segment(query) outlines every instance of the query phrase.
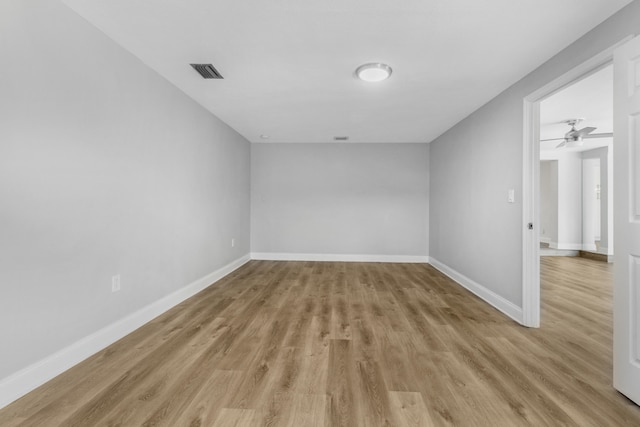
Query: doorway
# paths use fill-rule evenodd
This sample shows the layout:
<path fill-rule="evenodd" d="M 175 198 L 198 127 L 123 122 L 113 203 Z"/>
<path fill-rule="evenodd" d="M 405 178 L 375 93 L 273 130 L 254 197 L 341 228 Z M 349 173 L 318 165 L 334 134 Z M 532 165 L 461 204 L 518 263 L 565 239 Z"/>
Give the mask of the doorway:
<path fill-rule="evenodd" d="M 524 225 L 522 233 L 523 239 L 523 312 L 522 323 L 529 327 L 540 327 L 540 322 L 540 181 L 541 139 L 552 139 L 550 138 L 541 138 L 541 103 L 546 99 L 604 69 L 612 64 L 614 50 L 632 38 L 628 37 L 527 96 L 523 100 L 523 221 Z M 565 133 L 569 130 L 568 124 L 564 124 L 567 129 Z M 569 117 L 568 119 L 580 117 Z"/>
<path fill-rule="evenodd" d="M 616 136 L 615 158 L 612 163 L 616 168 L 615 203 L 615 217 L 617 261 L 615 265 L 613 303 L 613 387 L 636 403 L 640 405 L 640 299 L 638 295 L 640 272 L 640 196 L 640 176 L 637 172 L 640 162 L 637 149 L 639 140 L 640 94 L 640 37 L 628 36 L 622 41 L 538 90 L 524 98 L 523 173 L 523 218 L 526 224 L 523 233 L 523 324 L 532 327 L 540 327 L 540 283 L 539 232 L 535 225 L 540 223 L 539 202 L 540 103 L 545 99 L 564 88 L 583 79 L 614 62 L 614 125 Z"/>
<path fill-rule="evenodd" d="M 613 224 L 612 206 L 613 172 L 610 162 L 613 154 L 613 65 L 609 64 L 548 97 L 540 102 L 540 170 L 539 174 L 540 212 L 539 232 L 542 256 L 586 256 L 604 261 L 611 261 L 613 256 L 612 234 Z"/>

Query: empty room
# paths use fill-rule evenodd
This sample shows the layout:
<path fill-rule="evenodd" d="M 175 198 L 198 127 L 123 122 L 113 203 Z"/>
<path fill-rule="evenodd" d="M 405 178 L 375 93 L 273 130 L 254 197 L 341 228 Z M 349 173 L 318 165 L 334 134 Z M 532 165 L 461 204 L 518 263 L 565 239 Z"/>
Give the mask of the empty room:
<path fill-rule="evenodd" d="M 640 426 L 640 36 L 640 0 L 342 1 L 193 1 L 3 0 L 0 4 L 0 426 Z M 596 113 L 580 112 L 583 103 L 600 112 L 605 99 L 610 112 L 606 124 L 594 124 Z M 588 203 L 591 210 L 570 214 L 559 230 L 562 206 Z M 606 73 L 609 91 L 598 99 L 589 83 Z M 552 109 L 571 89 L 577 93 L 570 110 Z M 560 182 L 566 159 L 573 160 L 572 177 Z M 563 255 L 591 252 L 593 256 L 541 256 L 551 249 Z"/>

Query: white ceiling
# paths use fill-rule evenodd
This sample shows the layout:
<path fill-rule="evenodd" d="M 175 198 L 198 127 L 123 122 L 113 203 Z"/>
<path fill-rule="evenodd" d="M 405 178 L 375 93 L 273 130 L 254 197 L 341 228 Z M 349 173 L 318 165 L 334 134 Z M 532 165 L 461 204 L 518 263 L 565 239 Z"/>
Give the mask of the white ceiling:
<path fill-rule="evenodd" d="M 613 132 L 613 66 L 609 66 L 564 89 L 541 102 L 540 109 L 540 139 L 562 138 L 571 128 L 563 122 L 569 119 L 584 118 L 585 120 L 576 126 L 577 130 L 588 126 L 596 127 L 592 134 Z M 596 138 L 592 139 L 584 139 L 582 145 L 577 147 L 564 147 L 561 151 L 584 151 L 605 146 L 612 143 L 612 138 Z M 557 151 L 555 147 L 562 141 L 541 141 L 540 146 L 540 151 Z"/>
<path fill-rule="evenodd" d="M 261 134 L 269 135 L 270 142 L 331 142 L 334 136 L 349 136 L 351 142 L 429 142 L 631 1 L 623 0 L 366 0 L 62 0 L 82 16 L 252 142 L 263 142 Z M 353 78 L 356 67 L 366 62 L 385 62 L 393 68 L 392 78 L 380 84 L 364 83 Z M 204 80 L 190 67 L 189 63 L 213 63 L 225 80 Z"/>

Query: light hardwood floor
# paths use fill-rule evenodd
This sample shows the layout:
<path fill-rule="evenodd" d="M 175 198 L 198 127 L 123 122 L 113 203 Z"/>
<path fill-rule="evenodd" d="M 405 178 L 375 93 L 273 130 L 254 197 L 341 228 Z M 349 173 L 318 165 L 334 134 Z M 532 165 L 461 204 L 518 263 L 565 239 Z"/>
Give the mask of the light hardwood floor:
<path fill-rule="evenodd" d="M 0 411 L 0 426 L 139 426 L 244 426 L 273 425 L 296 426 L 418 426 L 441 425 L 480 426 L 640 426 L 640 409 L 612 389 L 611 266 L 582 258 L 542 258 L 542 329 L 522 328 L 427 265 L 409 264 L 283 262 L 254 261 L 99 353 Z"/>

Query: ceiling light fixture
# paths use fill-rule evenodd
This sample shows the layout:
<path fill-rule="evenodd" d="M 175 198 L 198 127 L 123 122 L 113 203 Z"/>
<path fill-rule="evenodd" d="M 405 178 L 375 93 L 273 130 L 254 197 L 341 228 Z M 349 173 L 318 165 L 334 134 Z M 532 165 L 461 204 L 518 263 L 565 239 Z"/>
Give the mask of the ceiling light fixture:
<path fill-rule="evenodd" d="M 381 63 L 368 63 L 360 66 L 356 69 L 356 76 L 360 79 L 367 82 L 379 82 L 389 78 L 392 73 L 392 69 L 389 65 Z"/>
<path fill-rule="evenodd" d="M 269 139 L 270 137 L 270 136 L 265 134 L 261 134 L 260 137 L 262 139 Z"/>

